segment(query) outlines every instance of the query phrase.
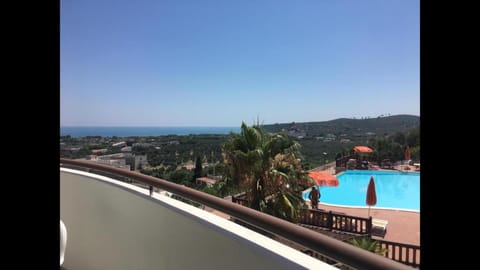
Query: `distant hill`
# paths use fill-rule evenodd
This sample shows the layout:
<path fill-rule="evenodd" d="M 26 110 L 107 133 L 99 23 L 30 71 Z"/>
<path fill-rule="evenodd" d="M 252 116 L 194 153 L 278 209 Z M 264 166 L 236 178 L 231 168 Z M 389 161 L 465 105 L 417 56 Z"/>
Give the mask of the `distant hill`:
<path fill-rule="evenodd" d="M 397 115 L 393 116 L 389 116 L 366 119 L 352 119 L 342 118 L 328 121 L 320 122 L 285 123 L 281 124 L 263 125 L 267 131 L 275 133 L 284 130 L 301 144 L 301 151 L 304 161 L 308 163 L 313 167 L 333 161 L 337 153 L 349 153 L 355 145 L 369 145 L 372 139 L 396 134 L 398 132 L 407 133 L 420 127 L 420 117 L 412 115 Z"/>
<path fill-rule="evenodd" d="M 391 116 L 363 119 L 356 119 L 342 118 L 328 121 L 318 122 L 299 122 L 265 125 L 264 124 L 265 129 L 270 132 L 278 132 L 282 130 L 288 131 L 290 135 L 297 137 L 307 137 L 324 136 L 328 134 L 340 135 L 343 134 L 350 136 L 381 135 L 388 135 L 397 132 L 401 132 L 415 128 L 419 128 L 420 124 L 420 117 L 412 115 L 396 115 Z"/>
<path fill-rule="evenodd" d="M 396 115 L 394 116 L 382 117 L 367 119 L 350 119 L 344 118 L 321 122 L 290 123 L 262 125 L 267 131 L 275 133 L 284 130 L 300 144 L 303 164 L 313 168 L 334 161 L 338 153 L 349 153 L 355 145 L 370 145 L 375 138 L 382 137 L 386 135 L 394 135 L 398 132 L 406 134 L 410 132 L 417 133 L 420 125 L 420 117 L 411 115 Z M 140 136 L 136 137 L 104 138 L 100 136 L 74 137 L 67 136 L 60 138 L 60 156 L 70 158 L 84 158 L 91 154 L 93 149 L 104 148 L 108 149 L 109 153 L 118 153 L 122 150 L 112 144 L 124 141 L 133 146 L 131 151 L 136 154 L 147 154 L 148 162 L 154 166 L 161 164 L 168 166 L 177 167 L 179 163 L 195 160 L 196 157 L 200 157 L 206 162 L 218 162 L 223 160 L 222 151 L 222 146 L 230 136 L 226 134 L 192 134 L 186 135 Z M 401 149 L 400 157 L 403 153 Z"/>

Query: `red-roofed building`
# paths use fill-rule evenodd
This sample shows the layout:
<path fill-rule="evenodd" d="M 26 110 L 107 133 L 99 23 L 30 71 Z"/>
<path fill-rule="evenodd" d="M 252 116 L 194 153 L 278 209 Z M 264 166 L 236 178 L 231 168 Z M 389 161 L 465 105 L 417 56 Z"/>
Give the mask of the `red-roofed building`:
<path fill-rule="evenodd" d="M 106 153 L 107 151 L 107 149 L 93 149 L 91 150 L 93 154 L 95 154 Z"/>
<path fill-rule="evenodd" d="M 198 185 L 202 183 L 204 183 L 208 186 L 213 186 L 216 182 L 218 180 L 206 177 L 200 177 L 196 179 L 196 184 Z"/>

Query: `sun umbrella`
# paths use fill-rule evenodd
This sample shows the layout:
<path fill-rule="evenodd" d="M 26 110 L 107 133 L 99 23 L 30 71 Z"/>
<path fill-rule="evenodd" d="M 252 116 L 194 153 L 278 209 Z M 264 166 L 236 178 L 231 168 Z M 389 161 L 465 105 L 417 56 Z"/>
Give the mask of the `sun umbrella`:
<path fill-rule="evenodd" d="M 370 207 L 376 205 L 377 200 L 376 195 L 375 185 L 373 176 L 371 176 L 368 186 L 367 191 L 366 199 L 366 203 L 369 207 L 368 214 L 369 217 L 370 215 Z"/>
<path fill-rule="evenodd" d="M 373 151 L 370 147 L 366 146 L 355 146 L 353 149 L 360 159 L 364 161 L 362 164 L 362 167 L 366 169 L 368 164 L 365 159 L 370 155 L 374 152 Z M 359 165 L 360 167 L 360 164 Z"/>
<path fill-rule="evenodd" d="M 337 186 L 340 184 L 339 183 L 338 179 L 334 176 L 330 174 L 318 171 L 313 171 L 308 174 L 313 180 L 316 184 L 318 186 Z"/>
<path fill-rule="evenodd" d="M 370 147 L 364 146 L 356 146 L 353 148 L 354 152 L 359 153 L 372 153 L 373 151 Z"/>
<path fill-rule="evenodd" d="M 408 145 L 407 145 L 405 149 L 404 157 L 407 161 L 411 159 L 410 149 Z"/>

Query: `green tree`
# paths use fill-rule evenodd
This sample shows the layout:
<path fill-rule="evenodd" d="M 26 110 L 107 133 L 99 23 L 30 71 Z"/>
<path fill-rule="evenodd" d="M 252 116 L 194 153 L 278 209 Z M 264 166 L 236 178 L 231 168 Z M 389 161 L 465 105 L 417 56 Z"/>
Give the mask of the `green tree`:
<path fill-rule="evenodd" d="M 393 137 L 393 141 L 401 145 L 404 145 L 406 141 L 406 138 L 405 133 L 398 131 L 400 132 L 396 132 Z"/>
<path fill-rule="evenodd" d="M 168 180 L 175 183 L 184 185 L 189 186 L 193 186 L 191 181 L 192 177 L 192 172 L 188 170 L 184 169 L 179 169 L 181 170 L 176 170 L 170 173 L 167 179 Z"/>
<path fill-rule="evenodd" d="M 418 145 L 419 146 L 412 147 L 410 148 L 411 158 L 413 160 L 417 162 L 420 162 L 420 146 Z"/>
<path fill-rule="evenodd" d="M 381 243 L 369 237 L 365 236 L 362 236 L 358 237 L 354 237 L 346 241 L 349 243 L 357 247 L 359 247 L 366 250 L 383 256 L 387 250 L 387 249 L 382 248 Z"/>
<path fill-rule="evenodd" d="M 197 156 L 195 164 L 195 167 L 193 177 L 193 181 L 191 182 L 195 183 L 196 179 L 202 176 L 202 161 L 200 157 L 198 156 Z"/>
<path fill-rule="evenodd" d="M 380 163 L 384 159 L 389 159 L 393 161 L 403 160 L 404 154 L 404 147 L 400 144 L 395 141 L 394 137 L 386 137 L 388 138 L 379 137 L 371 140 L 371 145 L 374 150 L 373 159 Z"/>
<path fill-rule="evenodd" d="M 306 207 L 300 192 L 311 183 L 299 160 L 300 154 L 299 149 L 300 145 L 283 133 L 269 134 L 258 124 L 249 127 L 243 122 L 240 134 L 231 133 L 229 139 L 223 146 L 223 151 L 225 158 L 225 162 L 228 168 L 224 174 L 225 184 L 239 185 L 246 192 L 251 208 L 274 215 L 283 219 L 295 222 L 298 218 L 297 214 L 299 209 Z"/>
<path fill-rule="evenodd" d="M 409 131 L 406 137 L 406 143 L 411 147 L 420 146 L 420 133 L 419 128 L 417 128 Z"/>

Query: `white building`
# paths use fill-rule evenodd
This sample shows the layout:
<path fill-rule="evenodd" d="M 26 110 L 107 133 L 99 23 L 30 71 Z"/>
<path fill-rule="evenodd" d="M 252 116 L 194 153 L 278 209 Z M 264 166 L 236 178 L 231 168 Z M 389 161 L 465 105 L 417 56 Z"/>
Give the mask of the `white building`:
<path fill-rule="evenodd" d="M 127 146 L 126 142 L 122 141 L 123 142 L 118 142 L 111 145 L 114 147 L 123 147 Z"/>

